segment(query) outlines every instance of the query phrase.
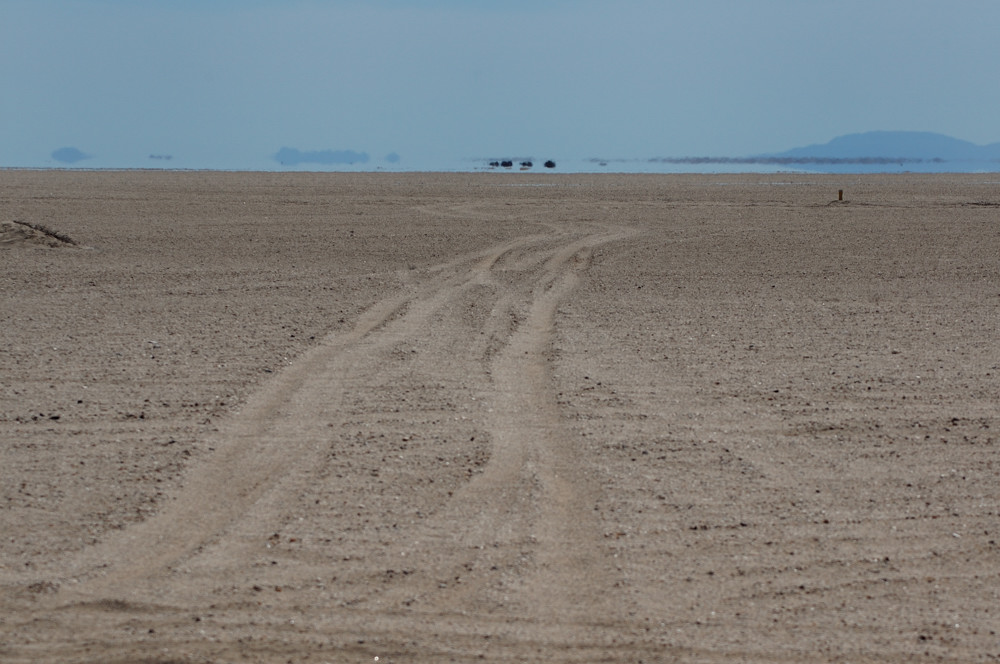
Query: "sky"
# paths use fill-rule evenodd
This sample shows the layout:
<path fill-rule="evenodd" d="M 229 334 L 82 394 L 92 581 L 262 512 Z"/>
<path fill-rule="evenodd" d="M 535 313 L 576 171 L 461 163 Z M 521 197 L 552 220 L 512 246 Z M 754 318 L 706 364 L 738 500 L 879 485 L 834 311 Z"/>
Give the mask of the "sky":
<path fill-rule="evenodd" d="M 641 159 L 670 156 L 748 156 L 829 141 L 838 135 L 875 130 L 932 131 L 980 144 L 1000 142 L 1000 38 L 1000 1 L 987 0 L 0 0 L 0 167 L 61 167 L 52 152 L 72 146 L 88 157 L 74 166 L 278 169 L 278 150 L 336 151 L 367 155 L 366 170 L 387 166 L 418 170 L 493 158 L 578 159 Z"/>

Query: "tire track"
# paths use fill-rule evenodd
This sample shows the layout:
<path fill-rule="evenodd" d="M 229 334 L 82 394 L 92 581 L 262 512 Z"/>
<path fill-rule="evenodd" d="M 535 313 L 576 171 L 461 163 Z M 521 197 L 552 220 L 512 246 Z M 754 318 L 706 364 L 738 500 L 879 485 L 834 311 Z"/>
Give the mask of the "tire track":
<path fill-rule="evenodd" d="M 61 575 L 77 595 L 91 596 L 115 593 L 126 587 L 136 590 L 138 579 L 155 576 L 221 538 L 225 531 L 288 474 L 309 466 L 326 442 L 328 422 L 335 420 L 352 372 L 364 346 L 383 347 L 405 338 L 409 329 L 418 328 L 443 297 L 443 292 L 472 283 L 510 252 L 534 240 L 527 236 L 440 264 L 428 271 L 435 275 L 429 281 L 378 302 L 364 312 L 350 332 L 333 334 L 262 386 L 233 419 L 225 423 L 213 442 L 214 453 L 206 462 L 192 470 L 180 494 L 159 514 L 118 534 L 80 554 Z"/>
<path fill-rule="evenodd" d="M 527 319 L 492 365 L 497 402 L 491 426 L 498 450 L 496 476 L 485 481 L 500 484 L 514 471 L 531 475 L 538 515 L 530 537 L 537 544 L 535 565 L 525 582 L 528 614 L 545 622 L 579 622 L 594 614 L 595 605 L 604 605 L 616 578 L 609 568 L 593 509 L 599 490 L 561 419 L 556 401 L 551 362 L 551 344 L 558 304 L 572 292 L 591 260 L 593 248 L 620 236 L 608 235 L 585 238 L 567 245 L 551 256 L 545 267 L 543 282 L 548 284 L 532 301 Z"/>
<path fill-rule="evenodd" d="M 425 520 L 401 528 L 391 555 L 377 552 L 351 577 L 357 609 L 383 616 L 389 628 L 412 610 L 433 615 L 479 616 L 472 621 L 526 619 L 534 626 L 583 625 L 600 605 L 613 614 L 609 592 L 615 583 L 593 510 L 596 486 L 560 419 L 551 370 L 551 343 L 557 306 L 574 290 L 596 246 L 627 236 L 627 231 L 584 234 L 585 228 L 568 232 L 526 236 L 440 264 L 400 292 L 370 307 L 349 333 L 332 335 L 265 385 L 219 433 L 213 456 L 193 471 L 178 497 L 160 514 L 81 554 L 65 575 L 84 581 L 64 586 L 52 603 L 79 605 L 110 597 L 145 603 L 155 596 L 181 606 L 192 602 L 202 584 L 176 582 L 194 566 L 207 577 L 248 574 L 232 562 L 250 560 L 266 536 L 277 531 L 296 501 L 324 482 L 321 471 L 333 432 L 353 426 L 385 429 L 388 414 L 381 408 L 397 371 L 411 372 L 416 380 L 445 382 L 450 390 L 485 394 L 473 425 L 489 439 L 490 456 L 481 473 L 464 482 Z M 463 331 L 461 317 L 465 302 L 484 299 L 490 313 L 473 334 Z M 415 572 L 378 587 L 364 580 L 381 564 L 390 569 L 412 568 Z M 295 560 L 299 576 L 322 572 L 330 561 L 303 555 Z M 428 404 L 392 417 L 401 422 L 430 418 Z M 395 361 L 400 348 L 420 344 L 424 359 Z"/>
<path fill-rule="evenodd" d="M 625 232 L 588 236 L 551 247 L 533 247 L 530 256 L 521 255 L 513 262 L 530 277 L 497 298 L 487 330 L 499 328 L 517 298 L 525 309 L 523 321 L 509 334 L 502 348 L 484 357 L 491 396 L 483 423 L 492 441 L 491 456 L 484 472 L 463 486 L 443 510 L 420 531 L 407 536 L 424 544 L 404 550 L 394 562 L 400 569 L 416 560 L 433 562 L 405 583 L 371 597 L 376 607 L 413 607 L 417 610 L 451 616 L 497 614 L 529 619 L 534 626 L 589 622 L 597 606 L 607 615 L 613 613 L 609 593 L 617 580 L 611 570 L 593 510 L 598 489 L 560 419 L 551 369 L 551 343 L 557 306 L 573 291 L 591 259 L 592 248 L 625 236 Z"/>

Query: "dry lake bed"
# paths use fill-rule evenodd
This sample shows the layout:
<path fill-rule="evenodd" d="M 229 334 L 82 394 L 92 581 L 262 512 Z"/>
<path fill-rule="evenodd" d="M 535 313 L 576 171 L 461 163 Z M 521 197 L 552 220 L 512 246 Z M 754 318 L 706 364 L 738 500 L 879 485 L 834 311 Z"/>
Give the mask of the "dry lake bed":
<path fill-rule="evenodd" d="M 622 662 L 997 661 L 1000 643 L 1000 175 L 737 175 L 353 174 L 0 170 L 0 660 L 7 662 Z"/>

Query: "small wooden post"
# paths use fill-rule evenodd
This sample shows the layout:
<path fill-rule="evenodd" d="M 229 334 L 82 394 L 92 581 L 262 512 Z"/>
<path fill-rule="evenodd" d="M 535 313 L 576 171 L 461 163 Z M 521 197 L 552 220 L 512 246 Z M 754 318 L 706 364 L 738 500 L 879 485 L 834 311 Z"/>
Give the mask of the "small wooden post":
<path fill-rule="evenodd" d="M 843 200 L 843 190 L 841 189 L 839 190 L 838 191 L 838 200 L 841 201 Z"/>

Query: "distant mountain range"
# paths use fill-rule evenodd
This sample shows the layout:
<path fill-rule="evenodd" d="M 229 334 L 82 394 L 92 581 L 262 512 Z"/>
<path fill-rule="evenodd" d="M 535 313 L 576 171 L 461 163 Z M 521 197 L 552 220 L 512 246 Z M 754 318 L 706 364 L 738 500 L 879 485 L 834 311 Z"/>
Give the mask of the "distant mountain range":
<path fill-rule="evenodd" d="M 983 146 L 937 133 L 901 131 L 873 131 L 841 136 L 826 143 L 797 148 L 766 157 L 808 158 L 845 160 L 849 159 L 882 158 L 897 161 L 993 161 L 1000 160 L 1000 142 Z"/>
<path fill-rule="evenodd" d="M 682 164 L 754 164 L 797 167 L 834 172 L 892 170 L 944 171 L 957 170 L 1000 170 L 1000 142 L 983 146 L 937 133 L 901 131 L 873 131 L 840 136 L 826 143 L 796 148 L 784 152 L 742 157 L 672 157 L 651 159 L 655 162 Z"/>

